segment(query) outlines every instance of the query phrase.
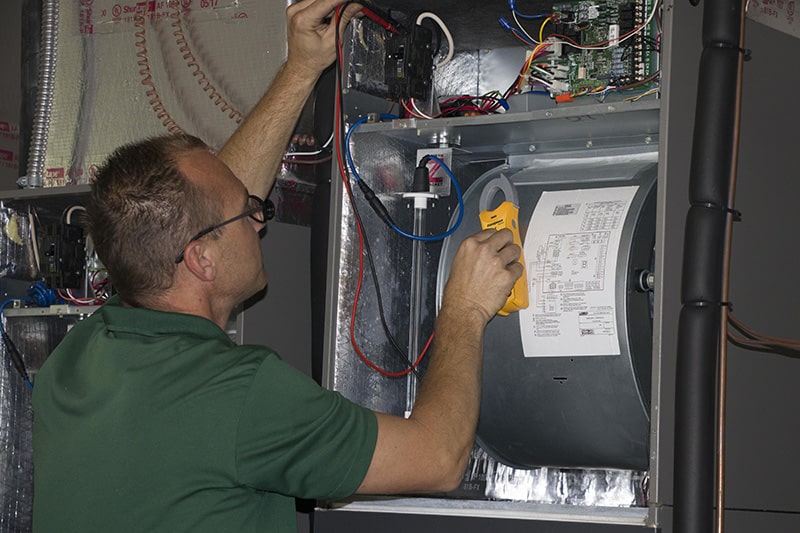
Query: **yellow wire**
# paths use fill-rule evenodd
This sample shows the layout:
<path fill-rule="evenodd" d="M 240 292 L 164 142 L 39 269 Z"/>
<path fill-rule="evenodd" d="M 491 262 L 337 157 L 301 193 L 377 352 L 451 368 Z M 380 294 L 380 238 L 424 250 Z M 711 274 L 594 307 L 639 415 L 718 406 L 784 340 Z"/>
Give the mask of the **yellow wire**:
<path fill-rule="evenodd" d="M 543 38 L 543 34 L 544 28 L 549 21 L 551 21 L 551 17 L 547 17 L 543 22 L 540 28 L 539 35 L 539 42 L 542 43 L 544 39 Z"/>
<path fill-rule="evenodd" d="M 642 98 L 651 94 L 654 94 L 659 92 L 659 88 L 657 87 L 649 90 L 645 92 L 635 96 L 626 98 L 623 100 L 628 101 L 637 101 Z"/>

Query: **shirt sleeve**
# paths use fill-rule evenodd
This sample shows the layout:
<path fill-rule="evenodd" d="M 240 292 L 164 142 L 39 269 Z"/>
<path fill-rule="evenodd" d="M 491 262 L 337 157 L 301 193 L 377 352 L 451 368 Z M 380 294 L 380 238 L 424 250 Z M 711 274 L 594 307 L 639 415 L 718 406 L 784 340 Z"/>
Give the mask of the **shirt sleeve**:
<path fill-rule="evenodd" d="M 350 401 L 337 392 L 327 390 L 273 355 L 267 358 L 256 372 L 240 418 L 236 442 L 236 466 L 240 482 L 255 488 L 301 498 L 334 500 L 346 497 L 354 493 L 363 480 L 369 467 L 377 440 L 377 420 L 373 412 Z"/>

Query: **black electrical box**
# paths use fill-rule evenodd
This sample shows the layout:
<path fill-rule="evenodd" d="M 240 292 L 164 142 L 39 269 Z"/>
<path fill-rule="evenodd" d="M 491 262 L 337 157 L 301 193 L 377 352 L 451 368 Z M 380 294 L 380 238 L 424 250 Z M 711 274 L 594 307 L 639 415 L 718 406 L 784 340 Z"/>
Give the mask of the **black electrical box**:
<path fill-rule="evenodd" d="M 431 92 L 433 69 L 432 33 L 429 29 L 419 25 L 413 25 L 409 31 L 398 34 L 390 34 L 386 41 L 385 48 L 385 80 L 388 87 L 388 95 L 390 99 L 395 100 L 410 98 L 426 100 Z"/>
<path fill-rule="evenodd" d="M 79 225 L 69 224 L 54 224 L 45 226 L 44 231 L 39 235 L 40 269 L 47 287 L 53 289 L 66 288 L 75 289 L 83 287 L 85 272 L 85 240 L 83 228 Z"/>

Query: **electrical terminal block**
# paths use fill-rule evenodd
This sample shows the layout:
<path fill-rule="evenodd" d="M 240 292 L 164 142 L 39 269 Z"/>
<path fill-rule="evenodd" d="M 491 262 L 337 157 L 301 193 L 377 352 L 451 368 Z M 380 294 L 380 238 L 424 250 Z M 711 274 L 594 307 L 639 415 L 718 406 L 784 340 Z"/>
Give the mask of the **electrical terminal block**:
<path fill-rule="evenodd" d="M 84 279 L 86 262 L 85 239 L 83 227 L 73 224 L 55 224 L 45 226 L 38 237 L 38 242 L 40 254 L 40 270 L 48 287 L 52 289 L 61 288 L 81 288 Z"/>
<path fill-rule="evenodd" d="M 563 51 L 563 46 L 562 41 L 554 37 L 549 37 L 543 42 L 548 43 L 548 49 L 551 53 L 553 58 L 558 58 L 562 57 Z"/>
<path fill-rule="evenodd" d="M 386 52 L 385 57 L 385 78 L 389 99 L 396 100 L 410 98 L 426 101 L 432 88 L 433 68 L 432 32 L 428 28 L 418 25 L 414 25 L 409 32 L 398 34 L 390 34 L 385 43 Z"/>
<path fill-rule="evenodd" d="M 569 72 L 569 68 L 564 65 L 553 65 L 551 68 L 552 74 L 552 78 L 555 79 L 565 80 L 568 79 Z"/>
<path fill-rule="evenodd" d="M 553 80 L 550 89 L 551 94 L 557 94 L 570 92 L 571 88 L 569 83 L 565 81 L 557 80 Z"/>
<path fill-rule="evenodd" d="M 537 76 L 547 81 L 554 79 L 554 74 L 550 71 L 532 64 L 531 69 L 531 76 Z"/>

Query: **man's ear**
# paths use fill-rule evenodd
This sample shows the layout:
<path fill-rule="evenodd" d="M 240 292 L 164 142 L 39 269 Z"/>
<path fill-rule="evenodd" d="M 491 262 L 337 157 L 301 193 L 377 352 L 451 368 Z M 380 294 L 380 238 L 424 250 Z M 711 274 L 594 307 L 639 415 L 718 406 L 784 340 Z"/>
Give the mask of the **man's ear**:
<path fill-rule="evenodd" d="M 216 277 L 216 266 L 210 248 L 205 240 L 197 240 L 188 244 L 184 250 L 184 263 L 189 270 L 194 276 L 203 281 L 214 281 Z"/>

